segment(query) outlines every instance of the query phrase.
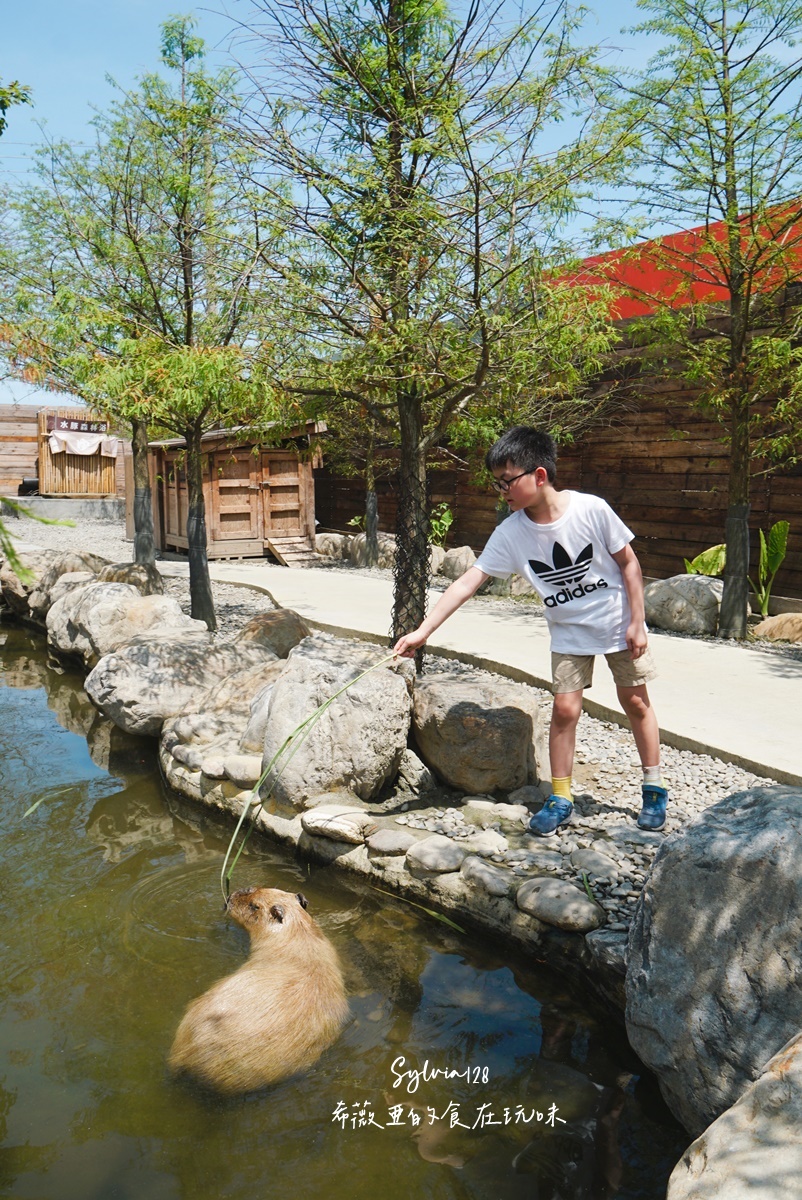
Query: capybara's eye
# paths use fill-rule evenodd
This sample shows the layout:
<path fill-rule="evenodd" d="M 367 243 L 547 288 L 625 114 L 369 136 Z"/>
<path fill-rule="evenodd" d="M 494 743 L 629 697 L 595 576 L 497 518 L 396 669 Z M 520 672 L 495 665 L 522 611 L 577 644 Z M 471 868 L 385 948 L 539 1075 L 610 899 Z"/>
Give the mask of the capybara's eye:
<path fill-rule="evenodd" d="M 283 922 L 284 914 L 284 908 L 280 905 L 272 905 L 270 911 L 271 915 L 280 923 Z"/>
<path fill-rule="evenodd" d="M 303 909 L 306 910 L 308 907 L 308 901 L 306 897 L 301 893 L 297 893 L 296 897 Z"/>

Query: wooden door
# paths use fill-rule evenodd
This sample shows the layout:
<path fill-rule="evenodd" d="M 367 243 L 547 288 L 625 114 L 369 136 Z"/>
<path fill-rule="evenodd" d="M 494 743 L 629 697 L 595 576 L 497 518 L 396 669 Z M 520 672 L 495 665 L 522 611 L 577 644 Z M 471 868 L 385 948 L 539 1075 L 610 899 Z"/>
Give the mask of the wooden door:
<path fill-rule="evenodd" d="M 261 538 L 261 518 L 257 470 L 258 460 L 248 447 L 217 452 L 212 455 L 212 485 L 211 540 L 215 542 L 254 541 Z"/>
<path fill-rule="evenodd" d="M 264 537 L 300 537 L 305 531 L 304 524 L 303 497 L 297 456 L 293 452 L 274 450 L 262 451 L 261 459 L 264 530 Z"/>

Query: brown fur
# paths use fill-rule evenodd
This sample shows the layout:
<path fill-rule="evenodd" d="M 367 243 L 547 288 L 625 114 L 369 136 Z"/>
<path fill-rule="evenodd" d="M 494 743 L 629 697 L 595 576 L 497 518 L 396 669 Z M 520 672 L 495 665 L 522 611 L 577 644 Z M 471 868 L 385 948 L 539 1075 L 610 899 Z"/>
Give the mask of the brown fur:
<path fill-rule="evenodd" d="M 257 1089 L 309 1068 L 338 1036 L 349 1015 L 339 961 L 334 949 L 307 911 L 304 897 L 271 888 L 253 888 L 231 894 L 227 911 L 251 934 L 251 956 L 237 972 L 223 979 L 190 1004 L 178 1028 L 168 1061 L 172 1070 L 188 1072 L 206 1084 L 226 1094 Z"/>

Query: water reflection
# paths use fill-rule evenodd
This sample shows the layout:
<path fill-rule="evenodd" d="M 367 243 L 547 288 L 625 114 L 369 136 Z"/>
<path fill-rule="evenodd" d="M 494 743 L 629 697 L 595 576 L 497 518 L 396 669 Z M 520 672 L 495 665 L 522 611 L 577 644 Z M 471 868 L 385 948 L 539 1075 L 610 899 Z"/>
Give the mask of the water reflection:
<path fill-rule="evenodd" d="M 5 944 L 0 1031 L 0 1187 L 17 1198 L 94 1200 L 109 1197 L 249 1200 L 272 1196 L 446 1200 L 516 1198 L 659 1197 L 686 1140 L 651 1095 L 629 1077 L 640 1070 L 617 1030 L 541 967 L 437 923 L 409 904 L 353 884 L 334 870 L 306 866 L 275 846 L 250 842 L 234 885 L 267 884 L 309 896 L 310 910 L 341 953 L 354 1021 L 309 1074 L 240 1100 L 220 1100 L 168 1078 L 164 1062 L 185 1005 L 246 958 L 248 938 L 224 916 L 219 887 L 221 859 L 231 830 L 207 812 L 166 795 L 153 769 L 152 744 L 125 745 L 99 728 L 72 673 L 53 671 L 31 634 L 5 629 L 6 643 L 0 656 L 0 822 L 4 879 L 0 907 Z M 487 1082 L 436 1079 L 410 1096 L 394 1085 L 393 1062 L 402 1055 L 410 1066 L 487 1067 Z M 547 1113 L 553 1104 L 565 1124 L 514 1120 L 516 1111 Z M 440 1114 L 457 1108 L 460 1124 L 426 1124 L 430 1107 Z M 392 1123 L 389 1113 L 403 1103 L 403 1122 Z M 37 797 L 43 801 L 24 821 L 21 815 Z"/>

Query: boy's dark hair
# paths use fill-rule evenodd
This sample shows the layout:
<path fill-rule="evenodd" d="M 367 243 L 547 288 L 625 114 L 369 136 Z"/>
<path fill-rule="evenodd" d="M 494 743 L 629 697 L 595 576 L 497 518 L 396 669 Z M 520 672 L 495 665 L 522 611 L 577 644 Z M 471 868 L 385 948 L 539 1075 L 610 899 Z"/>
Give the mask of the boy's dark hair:
<path fill-rule="evenodd" d="M 521 471 L 530 472 L 541 466 L 545 469 L 550 483 L 554 483 L 556 476 L 557 448 L 555 441 L 548 433 L 528 426 L 519 425 L 510 428 L 491 446 L 486 455 L 485 464 L 489 471 L 502 470 L 511 462 Z"/>

